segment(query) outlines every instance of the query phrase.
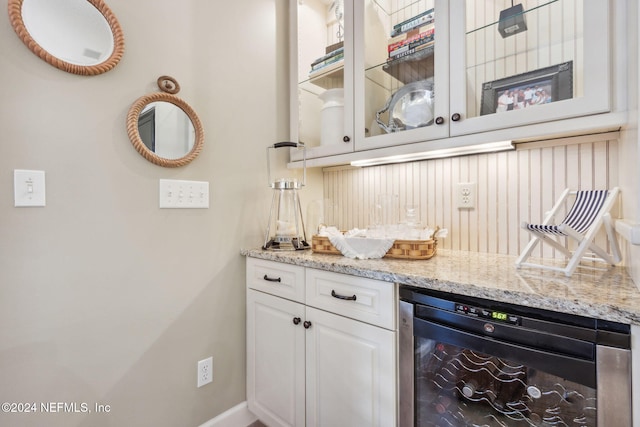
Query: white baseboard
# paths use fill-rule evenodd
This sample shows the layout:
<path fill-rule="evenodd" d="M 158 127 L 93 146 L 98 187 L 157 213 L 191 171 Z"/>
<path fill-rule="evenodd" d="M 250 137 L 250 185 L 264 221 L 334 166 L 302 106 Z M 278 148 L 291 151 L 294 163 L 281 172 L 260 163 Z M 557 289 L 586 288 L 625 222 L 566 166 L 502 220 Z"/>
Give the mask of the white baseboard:
<path fill-rule="evenodd" d="M 200 425 L 199 427 L 245 427 L 258 420 L 256 416 L 248 410 L 247 403 L 246 401 L 233 407 L 212 419 Z"/>

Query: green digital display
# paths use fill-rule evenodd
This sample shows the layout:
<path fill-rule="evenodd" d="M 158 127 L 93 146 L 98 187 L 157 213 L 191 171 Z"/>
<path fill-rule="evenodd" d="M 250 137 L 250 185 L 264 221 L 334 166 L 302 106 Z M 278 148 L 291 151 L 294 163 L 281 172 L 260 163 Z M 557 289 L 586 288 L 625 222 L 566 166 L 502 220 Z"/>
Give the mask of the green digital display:
<path fill-rule="evenodd" d="M 493 311 L 492 314 L 492 318 L 496 320 L 506 321 L 507 319 L 507 314 L 505 313 Z"/>

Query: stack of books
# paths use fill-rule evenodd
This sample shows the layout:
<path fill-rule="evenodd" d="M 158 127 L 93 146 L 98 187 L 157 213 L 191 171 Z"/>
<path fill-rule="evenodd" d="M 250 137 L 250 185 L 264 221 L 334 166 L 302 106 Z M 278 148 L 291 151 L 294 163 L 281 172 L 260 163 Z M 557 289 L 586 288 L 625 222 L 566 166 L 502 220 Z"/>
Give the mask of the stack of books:
<path fill-rule="evenodd" d="M 388 61 L 390 61 L 410 55 L 433 46 L 435 41 L 434 14 L 434 9 L 430 9 L 409 19 L 394 25 L 388 45 Z"/>
<path fill-rule="evenodd" d="M 325 68 L 333 64 L 335 64 L 344 59 L 344 47 L 340 46 L 317 59 L 311 64 L 311 69 L 309 73 L 310 76 L 320 73 L 325 70 Z"/>

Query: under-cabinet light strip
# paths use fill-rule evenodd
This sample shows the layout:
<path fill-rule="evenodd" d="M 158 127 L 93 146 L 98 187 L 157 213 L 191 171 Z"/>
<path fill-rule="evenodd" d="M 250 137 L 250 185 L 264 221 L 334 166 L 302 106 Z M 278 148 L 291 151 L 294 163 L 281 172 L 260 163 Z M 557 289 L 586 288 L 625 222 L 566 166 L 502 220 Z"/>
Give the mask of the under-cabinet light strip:
<path fill-rule="evenodd" d="M 466 146 L 440 149 L 411 154 L 397 155 L 371 159 L 351 161 L 350 165 L 361 167 L 397 163 L 402 163 L 422 160 L 452 157 L 465 155 L 486 153 L 512 150 L 516 149 L 512 141 L 497 141 L 499 142 L 488 143 Z"/>

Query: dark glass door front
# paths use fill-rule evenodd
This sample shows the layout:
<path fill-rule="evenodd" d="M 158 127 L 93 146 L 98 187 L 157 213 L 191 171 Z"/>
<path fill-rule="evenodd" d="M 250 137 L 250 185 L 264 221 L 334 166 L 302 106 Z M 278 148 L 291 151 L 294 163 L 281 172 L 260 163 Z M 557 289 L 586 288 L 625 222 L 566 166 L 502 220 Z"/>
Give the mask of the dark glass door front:
<path fill-rule="evenodd" d="M 470 348 L 453 344 L 456 339 L 441 339 L 448 334 L 432 339 L 415 336 L 415 425 L 420 427 L 439 426 L 576 426 L 596 426 L 596 388 L 569 380 L 558 374 L 539 369 L 534 361 L 530 364 L 493 355 Z M 558 361 L 564 365 L 566 361 Z"/>

